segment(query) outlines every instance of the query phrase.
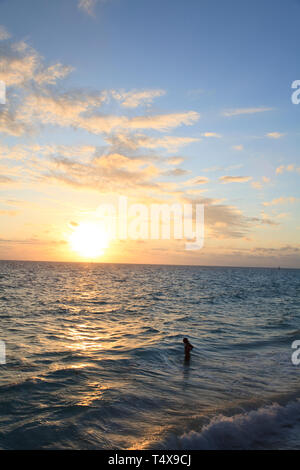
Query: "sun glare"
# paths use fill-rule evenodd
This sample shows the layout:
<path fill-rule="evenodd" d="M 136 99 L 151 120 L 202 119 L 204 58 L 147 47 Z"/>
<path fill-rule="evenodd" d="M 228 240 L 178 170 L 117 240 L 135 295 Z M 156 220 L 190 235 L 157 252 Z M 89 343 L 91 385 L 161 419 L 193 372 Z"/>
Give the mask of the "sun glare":
<path fill-rule="evenodd" d="M 89 222 L 85 222 L 79 224 L 74 230 L 69 239 L 70 245 L 72 250 L 78 253 L 81 257 L 88 258 L 96 258 L 103 255 L 109 244 L 109 237 L 107 233 L 101 225 L 96 223 Z"/>

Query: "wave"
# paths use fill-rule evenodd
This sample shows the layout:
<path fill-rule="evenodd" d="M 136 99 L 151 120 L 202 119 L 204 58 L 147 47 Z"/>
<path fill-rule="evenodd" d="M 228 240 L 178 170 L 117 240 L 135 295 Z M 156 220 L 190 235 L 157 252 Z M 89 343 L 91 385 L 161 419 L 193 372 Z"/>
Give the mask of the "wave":
<path fill-rule="evenodd" d="M 271 448 L 275 438 L 277 443 L 286 437 L 288 430 L 300 423 L 300 401 L 298 400 L 283 406 L 276 403 L 264 406 L 258 409 L 234 415 L 230 417 L 221 415 L 215 417 L 198 432 L 193 430 L 178 436 L 169 436 L 163 443 L 154 447 L 162 449 L 203 450 L 231 450 L 242 449 L 240 450 L 264 449 Z"/>

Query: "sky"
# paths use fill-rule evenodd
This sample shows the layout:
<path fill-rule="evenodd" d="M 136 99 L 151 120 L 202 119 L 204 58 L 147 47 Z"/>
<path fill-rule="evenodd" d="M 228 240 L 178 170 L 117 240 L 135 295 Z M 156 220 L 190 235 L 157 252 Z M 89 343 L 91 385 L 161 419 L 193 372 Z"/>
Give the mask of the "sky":
<path fill-rule="evenodd" d="M 6 104 L 0 104 L 0 259 L 170 264 L 289 267 L 300 268 L 299 184 L 300 180 L 300 105 L 292 102 L 292 83 L 300 78 L 299 56 L 298 52 L 300 1 L 296 0 L 227 0 L 29 0 L 0 0 L 0 79 L 6 85 Z M 185 240 L 106 239 L 99 231 L 99 205 L 117 201 L 120 196 L 128 198 L 129 203 L 149 204 L 203 204 L 205 240 L 202 249 L 189 251 L 185 249 Z M 97 236 L 100 240 L 100 250 L 93 249 Z M 83 250 L 85 243 L 91 250 Z"/>

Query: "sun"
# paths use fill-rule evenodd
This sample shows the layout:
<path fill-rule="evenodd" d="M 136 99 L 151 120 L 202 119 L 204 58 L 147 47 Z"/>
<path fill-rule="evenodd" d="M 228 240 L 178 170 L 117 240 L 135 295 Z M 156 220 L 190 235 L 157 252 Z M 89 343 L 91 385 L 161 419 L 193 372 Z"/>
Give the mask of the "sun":
<path fill-rule="evenodd" d="M 77 226 L 69 237 L 69 241 L 71 249 L 79 254 L 82 258 L 96 258 L 103 255 L 109 244 L 109 238 L 108 234 L 101 224 L 92 222 L 82 222 Z"/>

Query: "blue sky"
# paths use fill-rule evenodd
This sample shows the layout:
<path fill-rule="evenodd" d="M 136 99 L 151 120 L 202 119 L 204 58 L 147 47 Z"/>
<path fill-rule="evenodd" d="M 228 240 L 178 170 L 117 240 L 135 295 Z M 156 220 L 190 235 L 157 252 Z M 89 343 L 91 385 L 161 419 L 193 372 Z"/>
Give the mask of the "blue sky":
<path fill-rule="evenodd" d="M 67 218 L 80 219 L 76 207 L 65 212 L 54 209 L 57 195 L 71 201 L 80 199 L 83 209 L 92 210 L 94 193 L 100 196 L 109 191 L 102 183 L 103 172 L 91 181 L 91 168 L 83 165 L 97 157 L 118 152 L 126 157 L 131 179 L 135 157 L 140 159 L 140 183 L 160 184 L 161 197 L 168 193 L 167 183 L 172 183 L 180 199 L 206 200 L 208 215 L 206 248 L 192 259 L 179 249 L 146 250 L 140 261 L 206 264 L 279 265 L 300 267 L 299 222 L 299 180 L 300 106 L 291 103 L 291 83 L 300 77 L 298 55 L 300 1 L 232 1 L 126 0 L 2 0 L 0 4 L 0 21 L 6 34 L 0 44 L 0 59 L 6 65 L 0 79 L 7 82 L 8 112 L 14 111 L 14 124 L 5 122 L 1 129 L 0 140 L 3 150 L 0 156 L 2 183 L 0 187 L 0 216 L 3 221 L 0 250 L 0 258 L 14 258 L 26 255 L 27 259 L 71 259 L 62 251 L 56 251 L 55 244 L 64 241 Z M 40 210 L 52 201 L 53 214 L 41 222 L 29 202 L 39 203 Z M 177 175 L 166 171 L 166 160 L 170 157 L 180 158 Z M 125 183 L 118 188 L 118 176 L 110 170 L 111 192 L 124 191 Z M 162 129 L 148 119 L 166 115 L 169 123 Z M 68 121 L 62 110 L 54 107 L 63 100 L 67 100 Z M 107 254 L 107 260 L 123 260 L 116 247 L 114 253 Z M 139 186 L 137 190 L 141 198 L 151 197 L 150 191 Z M 15 60 L 15 45 L 21 42 L 26 45 Z M 26 72 L 25 80 L 12 78 L 17 70 Z M 110 124 L 99 123 L 98 116 L 110 116 Z M 95 149 L 84 153 L 74 150 L 90 145 Z M 125 136 L 135 142 L 134 150 L 123 141 Z M 136 124 L 136 117 L 148 118 L 147 124 Z M 202 177 L 201 184 L 187 184 L 196 177 Z M 63 158 L 69 158 L 75 164 L 68 169 Z M 128 246 L 126 261 L 135 261 Z M 187 139 L 175 145 L 169 138 Z M 89 105 L 78 113 L 79 106 L 88 101 Z M 47 146 L 59 146 L 52 155 Z M 20 154 L 23 145 L 26 159 L 21 161 Z M 97 97 L 105 95 L 106 99 L 99 105 Z M 145 164 L 149 165 L 147 175 L 142 172 Z M 141 135 L 148 146 L 140 145 Z M 12 200 L 18 201 L 18 207 L 12 207 Z M 176 115 L 177 124 L 169 124 Z M 18 156 L 11 150 L 18 146 Z M 32 57 L 37 65 L 29 66 Z M 115 118 L 125 118 L 121 124 Z M 55 158 L 59 169 L 53 167 Z"/>

